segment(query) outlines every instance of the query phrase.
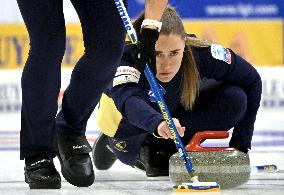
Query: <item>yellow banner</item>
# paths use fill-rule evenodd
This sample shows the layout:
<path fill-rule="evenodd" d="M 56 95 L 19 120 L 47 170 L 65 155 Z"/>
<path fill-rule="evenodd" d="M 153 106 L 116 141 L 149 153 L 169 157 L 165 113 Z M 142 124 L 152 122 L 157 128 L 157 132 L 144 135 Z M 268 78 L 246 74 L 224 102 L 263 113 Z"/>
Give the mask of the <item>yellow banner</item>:
<path fill-rule="evenodd" d="M 253 64 L 258 66 L 265 65 L 275 66 L 283 64 L 283 23 L 279 20 L 259 20 L 237 21 L 232 21 L 228 20 L 222 21 L 200 20 L 202 21 L 185 21 L 185 26 L 188 33 L 193 33 L 201 38 L 210 39 L 232 49 L 237 53 Z M 23 67 L 28 55 L 29 47 L 29 37 L 24 24 L 0 24 L 0 69 L 19 68 Z M 80 24 L 67 24 L 67 28 L 66 49 L 64 58 L 62 64 L 63 67 L 73 67 L 82 55 L 84 50 Z"/>
<path fill-rule="evenodd" d="M 23 68 L 23 67 L 28 56 L 29 48 L 29 36 L 24 24 L 0 24 L 0 69 Z M 79 59 L 82 54 L 84 50 L 82 37 L 81 28 L 79 24 L 68 24 L 67 26 L 66 49 L 62 64 L 63 67 L 73 67 Z"/>
<path fill-rule="evenodd" d="M 231 49 L 251 63 L 255 65 L 262 66 L 268 65 L 271 66 L 283 65 L 283 24 L 281 20 L 250 20 L 244 21 L 239 20 L 211 21 L 202 20 L 200 21 L 185 21 L 186 32 L 195 33 L 198 37 L 215 41 Z"/>

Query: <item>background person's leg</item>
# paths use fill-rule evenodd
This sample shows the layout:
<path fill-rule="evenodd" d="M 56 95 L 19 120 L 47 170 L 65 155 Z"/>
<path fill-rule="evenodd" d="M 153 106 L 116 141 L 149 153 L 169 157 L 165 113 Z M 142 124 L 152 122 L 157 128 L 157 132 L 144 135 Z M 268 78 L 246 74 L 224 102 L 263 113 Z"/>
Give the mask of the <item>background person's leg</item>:
<path fill-rule="evenodd" d="M 29 55 L 22 74 L 22 107 L 20 141 L 20 158 L 25 160 L 25 181 L 31 189 L 59 189 L 61 186 L 61 178 L 53 163 L 53 158 L 57 150 L 55 124 L 55 118 L 57 110 L 57 100 L 60 87 L 60 67 L 65 49 L 65 28 L 63 12 L 63 4 L 62 0 L 18 0 L 18 4 L 28 31 L 30 38 L 30 48 Z"/>
<path fill-rule="evenodd" d="M 87 122 L 95 107 L 102 93 L 113 78 L 117 67 L 118 66 L 123 52 L 125 37 L 125 31 L 117 9 L 113 0 L 71 0 L 74 7 L 77 12 L 81 22 L 85 49 L 85 53 L 77 63 L 72 73 L 70 83 L 64 94 L 62 104 L 62 109 L 57 118 L 57 125 L 59 133 L 58 137 L 59 155 L 61 166 L 61 170 L 64 177 L 68 182 L 76 186 L 81 187 L 90 186 L 94 181 L 94 173 L 91 159 L 89 154 L 91 148 L 85 136 Z"/>
<path fill-rule="evenodd" d="M 29 55 L 22 74 L 22 109 L 21 122 L 20 145 L 20 157 L 22 159 L 44 152 L 55 153 L 57 149 L 55 137 L 56 133 L 55 128 L 55 118 L 57 110 L 57 100 L 60 88 L 60 68 L 65 49 L 65 28 L 63 12 L 63 4 L 62 0 L 18 0 L 18 4 L 28 31 L 30 38 L 30 48 Z"/>
<path fill-rule="evenodd" d="M 57 123 L 61 134 L 71 134 L 84 135 L 86 127 L 87 121 L 95 108 L 103 91 L 112 80 L 114 76 L 116 69 L 119 64 L 123 52 L 125 37 L 125 29 L 113 0 L 87 0 L 83 1 L 79 0 L 71 0 L 79 16 L 82 26 L 85 50 L 84 54 L 76 65 L 72 73 L 70 84 L 66 90 L 63 98 L 62 109 L 57 118 Z"/>

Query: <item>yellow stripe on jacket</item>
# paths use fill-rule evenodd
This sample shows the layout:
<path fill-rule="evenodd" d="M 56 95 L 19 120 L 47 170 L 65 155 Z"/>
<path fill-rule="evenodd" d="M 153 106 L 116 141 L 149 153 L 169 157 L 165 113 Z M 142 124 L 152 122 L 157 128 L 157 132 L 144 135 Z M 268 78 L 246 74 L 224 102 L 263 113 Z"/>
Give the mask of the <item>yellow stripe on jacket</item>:
<path fill-rule="evenodd" d="M 109 137 L 114 137 L 118 129 L 118 127 L 122 118 L 122 116 L 120 112 L 117 109 L 113 100 L 105 94 L 103 93 L 99 103 L 98 113 L 97 120 L 98 125 L 101 131 L 106 135 L 111 136 Z"/>

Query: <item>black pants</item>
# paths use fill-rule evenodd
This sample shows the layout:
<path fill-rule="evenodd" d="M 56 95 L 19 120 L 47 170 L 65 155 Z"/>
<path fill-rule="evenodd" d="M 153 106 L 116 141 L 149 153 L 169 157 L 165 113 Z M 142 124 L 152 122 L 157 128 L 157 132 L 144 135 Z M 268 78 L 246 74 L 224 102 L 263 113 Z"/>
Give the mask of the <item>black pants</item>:
<path fill-rule="evenodd" d="M 240 88 L 236 86 L 230 86 L 221 84 L 215 88 L 205 92 L 201 93 L 197 99 L 192 111 L 183 111 L 173 114 L 172 117 L 179 119 L 181 126 L 184 126 L 186 130 L 185 134 L 182 138 L 184 145 L 187 145 L 191 139 L 196 133 L 201 131 L 216 130 L 228 130 L 236 126 L 238 122 L 242 119 L 245 114 L 247 107 L 247 97 L 245 92 Z M 229 144 L 231 147 L 242 148 L 250 148 L 253 132 L 253 128 L 251 129 L 234 129 L 232 137 Z M 159 139 L 155 138 L 152 134 L 149 134 L 145 140 L 144 145 L 150 145 L 164 151 L 169 154 L 169 156 L 176 152 L 177 150 L 174 143 L 171 139 Z"/>
<path fill-rule="evenodd" d="M 61 64 L 65 49 L 66 32 L 63 11 L 63 0 L 17 0 L 21 12 L 30 37 L 30 48 L 29 55 L 22 74 L 22 108 L 21 123 L 20 146 L 20 158 L 23 159 L 44 152 L 54 153 L 57 151 L 56 134 L 56 125 L 55 118 L 57 111 L 57 98 L 60 90 L 61 70 Z M 59 116 L 58 123 L 61 133 L 81 135 L 85 133 L 86 124 L 88 119 L 96 105 L 101 94 L 112 78 L 122 55 L 124 45 L 125 31 L 116 7 L 113 0 L 71 0 L 72 3 L 80 19 L 83 35 L 85 50 L 84 54 L 77 63 L 72 73 L 70 84 L 64 94 L 63 101 L 62 111 Z"/>

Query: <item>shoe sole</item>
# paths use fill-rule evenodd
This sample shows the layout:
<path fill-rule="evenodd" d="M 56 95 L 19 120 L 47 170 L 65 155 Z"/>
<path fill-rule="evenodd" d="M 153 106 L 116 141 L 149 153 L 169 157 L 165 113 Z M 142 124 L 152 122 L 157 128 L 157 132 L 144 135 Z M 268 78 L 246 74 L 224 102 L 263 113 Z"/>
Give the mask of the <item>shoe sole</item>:
<path fill-rule="evenodd" d="M 61 166 L 61 172 L 64 178 L 71 184 L 78 187 L 86 187 L 91 186 L 94 182 L 95 177 L 94 174 L 88 177 L 78 178 L 74 179 L 74 177 L 72 177 L 64 167 L 63 161 L 62 160 L 59 154 L 58 153 L 58 158 L 60 162 Z"/>
<path fill-rule="evenodd" d="M 98 136 L 100 137 L 97 137 L 96 141 L 94 143 L 92 150 L 92 156 L 94 164 L 96 168 L 96 169 L 101 170 L 106 170 L 110 169 L 117 159 L 118 158 L 112 159 L 110 160 L 112 161 L 114 162 L 108 164 L 108 163 L 101 164 L 100 162 L 100 164 L 98 163 L 97 162 L 95 155 L 95 149 L 101 136 L 104 136 L 102 135 Z M 108 146 L 107 144 L 106 149 L 104 149 L 104 152 L 107 153 L 113 153 L 109 147 L 108 149 L 109 145 Z M 101 139 L 108 139 L 105 137 L 103 138 Z"/>
<path fill-rule="evenodd" d="M 25 181 L 29 186 L 30 189 L 60 189 L 61 187 L 61 182 L 46 183 L 45 181 L 45 183 L 41 182 L 36 183 L 34 182 L 29 182 L 26 176 L 25 177 Z"/>
<path fill-rule="evenodd" d="M 151 177 L 147 176 L 147 180 L 152 181 L 170 181 L 170 177 L 168 176 L 159 176 Z"/>

